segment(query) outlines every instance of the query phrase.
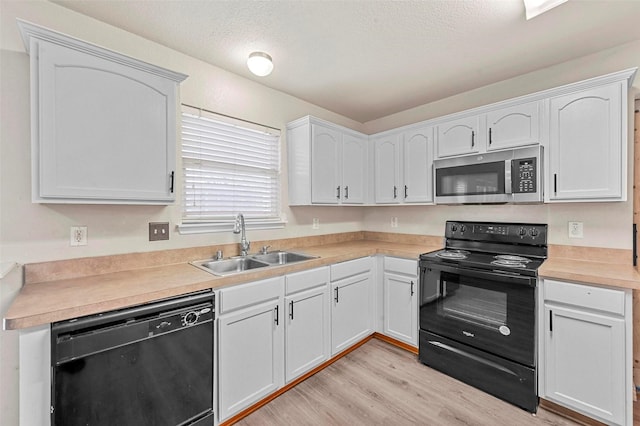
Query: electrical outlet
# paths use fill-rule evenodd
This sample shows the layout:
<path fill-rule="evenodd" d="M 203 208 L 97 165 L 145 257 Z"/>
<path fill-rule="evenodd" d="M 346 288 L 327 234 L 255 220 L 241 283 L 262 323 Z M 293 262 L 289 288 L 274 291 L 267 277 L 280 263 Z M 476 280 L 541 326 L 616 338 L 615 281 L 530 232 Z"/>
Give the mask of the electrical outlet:
<path fill-rule="evenodd" d="M 149 225 L 149 241 L 169 240 L 169 222 L 150 222 Z"/>
<path fill-rule="evenodd" d="M 583 222 L 568 222 L 568 234 L 569 238 L 583 238 Z"/>
<path fill-rule="evenodd" d="M 86 246 L 88 243 L 87 226 L 72 226 L 70 229 L 70 246 Z"/>
<path fill-rule="evenodd" d="M 319 219 L 317 218 L 313 218 L 312 223 L 312 229 L 319 229 L 320 225 Z"/>
<path fill-rule="evenodd" d="M 391 227 L 393 228 L 397 228 L 398 226 L 398 217 L 392 217 L 391 220 Z"/>

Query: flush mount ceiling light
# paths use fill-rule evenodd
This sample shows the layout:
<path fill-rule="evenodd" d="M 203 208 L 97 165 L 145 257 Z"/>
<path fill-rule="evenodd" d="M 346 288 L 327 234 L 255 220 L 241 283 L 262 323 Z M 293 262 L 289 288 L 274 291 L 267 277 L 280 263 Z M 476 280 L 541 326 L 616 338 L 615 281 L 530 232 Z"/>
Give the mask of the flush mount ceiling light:
<path fill-rule="evenodd" d="M 273 69 L 273 64 L 271 56 L 266 53 L 262 52 L 254 52 L 249 55 L 247 62 L 247 65 L 250 71 L 254 74 L 258 76 L 266 76 L 270 74 Z"/>
<path fill-rule="evenodd" d="M 524 0 L 526 15 L 527 20 L 531 19 L 559 5 L 566 2 L 568 0 Z"/>

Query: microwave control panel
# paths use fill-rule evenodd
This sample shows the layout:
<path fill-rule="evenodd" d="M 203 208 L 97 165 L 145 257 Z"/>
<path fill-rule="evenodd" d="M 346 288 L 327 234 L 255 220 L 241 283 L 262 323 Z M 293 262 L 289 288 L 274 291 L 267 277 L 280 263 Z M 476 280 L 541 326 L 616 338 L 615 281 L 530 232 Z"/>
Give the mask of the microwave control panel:
<path fill-rule="evenodd" d="M 533 193 L 537 192 L 537 169 L 536 164 L 537 160 L 534 156 L 533 158 L 519 159 L 512 160 L 512 189 L 514 193 Z"/>

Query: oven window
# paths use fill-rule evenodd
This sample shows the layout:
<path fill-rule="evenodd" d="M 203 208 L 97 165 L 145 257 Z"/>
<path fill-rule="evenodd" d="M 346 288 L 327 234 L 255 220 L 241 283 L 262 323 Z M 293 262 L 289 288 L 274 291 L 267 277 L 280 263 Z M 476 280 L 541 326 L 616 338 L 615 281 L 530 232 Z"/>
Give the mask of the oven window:
<path fill-rule="evenodd" d="M 453 167 L 436 170 L 436 195 L 441 196 L 471 195 L 494 194 L 501 194 L 505 192 L 504 173 L 504 162 L 490 163 Z"/>
<path fill-rule="evenodd" d="M 450 281 L 443 280 L 443 295 L 440 308 L 442 315 L 491 329 L 498 329 L 502 326 L 506 325 L 507 319 L 507 293 L 482 288 Z"/>

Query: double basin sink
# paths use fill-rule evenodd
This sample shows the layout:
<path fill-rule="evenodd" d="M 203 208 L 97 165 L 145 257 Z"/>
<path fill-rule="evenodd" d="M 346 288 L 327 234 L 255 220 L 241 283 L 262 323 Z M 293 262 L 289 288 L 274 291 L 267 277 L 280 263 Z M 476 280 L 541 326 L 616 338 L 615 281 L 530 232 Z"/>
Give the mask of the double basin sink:
<path fill-rule="evenodd" d="M 317 258 L 317 256 L 313 256 L 300 253 L 285 251 L 275 251 L 267 253 L 250 255 L 219 260 L 212 259 L 190 262 L 193 265 L 201 269 L 218 276 L 226 276 L 251 270 L 273 266 L 285 265 L 291 263 Z"/>

